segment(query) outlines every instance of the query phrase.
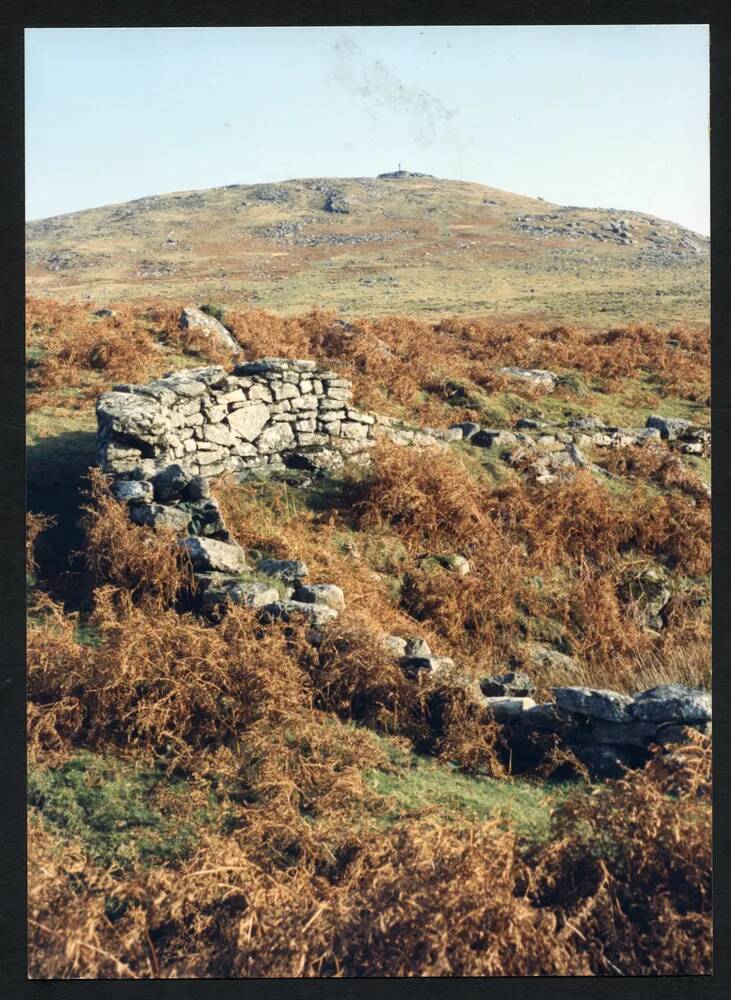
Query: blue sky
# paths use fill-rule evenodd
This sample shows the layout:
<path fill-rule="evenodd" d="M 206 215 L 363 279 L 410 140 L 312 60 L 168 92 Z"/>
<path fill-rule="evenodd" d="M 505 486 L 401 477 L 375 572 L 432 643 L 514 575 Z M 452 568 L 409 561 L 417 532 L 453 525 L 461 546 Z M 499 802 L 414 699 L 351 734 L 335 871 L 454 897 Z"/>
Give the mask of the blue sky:
<path fill-rule="evenodd" d="M 26 31 L 26 215 L 31 219 L 173 191 L 317 176 L 371 176 L 397 167 L 490 185 L 560 203 L 645 211 L 709 233 L 708 34 L 706 25 L 632 26 L 371 28 L 37 29 Z"/>

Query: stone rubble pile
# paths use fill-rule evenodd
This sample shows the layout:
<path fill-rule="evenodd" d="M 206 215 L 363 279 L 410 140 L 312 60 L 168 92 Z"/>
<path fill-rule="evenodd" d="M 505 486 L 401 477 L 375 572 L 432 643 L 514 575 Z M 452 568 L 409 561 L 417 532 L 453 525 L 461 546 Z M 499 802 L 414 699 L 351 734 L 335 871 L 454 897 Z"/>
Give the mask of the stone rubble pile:
<path fill-rule="evenodd" d="M 645 427 L 623 427 L 606 425 L 601 419 L 588 415 L 570 420 L 566 426 L 553 426 L 541 419 L 519 418 L 512 430 L 485 427 L 472 421 L 452 425 L 446 433 L 451 436 L 445 440 L 464 440 L 473 446 L 496 449 L 501 457 L 515 467 L 531 474 L 538 483 L 550 483 L 578 468 L 585 468 L 604 476 L 609 474 L 589 460 L 582 448 L 616 449 L 664 443 L 669 449 L 705 457 L 710 456 L 711 434 L 709 429 L 678 418 L 668 418 L 657 415 L 648 416 Z"/>

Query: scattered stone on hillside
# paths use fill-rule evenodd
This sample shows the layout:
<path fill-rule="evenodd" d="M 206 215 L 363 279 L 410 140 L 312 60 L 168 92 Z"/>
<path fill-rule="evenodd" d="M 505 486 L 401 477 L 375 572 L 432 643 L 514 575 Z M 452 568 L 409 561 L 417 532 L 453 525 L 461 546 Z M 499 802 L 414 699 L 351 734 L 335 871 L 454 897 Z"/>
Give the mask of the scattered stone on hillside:
<path fill-rule="evenodd" d="M 338 612 L 325 604 L 317 603 L 307 603 L 289 599 L 290 600 L 279 600 L 266 605 L 261 610 L 261 618 L 263 622 L 278 620 L 289 622 L 294 618 L 301 617 L 318 627 L 328 624 L 338 617 Z"/>
<path fill-rule="evenodd" d="M 340 190 L 330 190 L 326 195 L 323 206 L 324 210 L 333 213 L 349 214 L 351 206 L 344 192 Z"/>
<path fill-rule="evenodd" d="M 558 382 L 558 376 L 548 370 L 534 369 L 527 369 L 509 366 L 499 368 L 498 373 L 506 377 L 527 382 L 533 386 L 551 391 L 555 388 Z"/>
<path fill-rule="evenodd" d="M 249 569 L 244 550 L 237 544 L 196 536 L 191 536 L 180 541 L 179 546 L 188 555 L 195 570 L 212 571 L 217 571 L 230 574 L 246 573 Z"/>
<path fill-rule="evenodd" d="M 479 424 L 467 421 L 452 425 L 448 429 L 451 431 L 460 431 L 463 439 L 468 440 L 480 431 L 481 429 Z"/>
<path fill-rule="evenodd" d="M 406 676 L 411 679 L 415 679 L 424 674 L 447 673 L 453 671 L 455 667 L 454 661 L 449 657 L 439 657 L 431 655 L 406 655 L 400 659 L 399 663 Z"/>
<path fill-rule="evenodd" d="M 469 574 L 471 569 L 469 560 L 460 554 L 454 553 L 447 555 L 441 555 L 436 557 L 437 561 L 446 569 L 460 576 L 465 576 Z"/>
<path fill-rule="evenodd" d="M 535 685 L 531 680 L 528 675 L 522 672 L 511 671 L 494 677 L 485 678 L 480 681 L 480 688 L 483 694 L 488 697 L 500 697 L 505 696 L 519 698 L 531 696 L 535 691 Z"/>
<path fill-rule="evenodd" d="M 691 429 L 692 425 L 690 421 L 679 418 L 667 418 L 660 415 L 649 415 L 646 421 L 646 427 L 658 429 L 663 439 L 671 441 L 675 440 L 681 433 Z"/>
<path fill-rule="evenodd" d="M 499 447 L 508 447 L 515 446 L 518 442 L 517 436 L 512 432 L 500 429 L 481 429 L 469 438 L 471 444 L 479 447 L 490 448 L 494 446 Z"/>
<path fill-rule="evenodd" d="M 599 418 L 595 416 L 586 414 L 576 418 L 572 418 L 568 423 L 569 427 L 575 429 L 588 432 L 593 432 L 602 431 L 606 428 L 604 422 Z"/>
<path fill-rule="evenodd" d="M 152 501 L 153 495 L 153 488 L 151 482 L 128 480 L 117 480 L 112 484 L 111 491 L 113 496 L 120 502 L 134 502 L 132 501 L 145 502 Z"/>
<path fill-rule="evenodd" d="M 410 178 L 424 178 L 435 179 L 434 175 L 418 172 L 403 170 L 400 169 L 395 171 L 387 172 L 376 175 L 379 180 L 405 179 Z"/>
<path fill-rule="evenodd" d="M 407 656 L 412 657 L 430 658 L 432 655 L 431 649 L 425 639 L 414 637 L 406 640 L 405 652 Z"/>
<path fill-rule="evenodd" d="M 196 579 L 201 586 L 202 594 L 202 611 L 206 613 L 220 608 L 230 602 L 235 605 L 256 608 L 260 608 L 278 600 L 279 596 L 277 589 L 263 583 L 255 581 L 243 581 L 234 576 L 225 576 L 218 574 L 210 574 L 207 580 L 202 574 L 197 574 Z"/>
<path fill-rule="evenodd" d="M 486 697 L 484 703 L 491 716 L 498 722 L 508 722 L 513 723 L 519 721 L 524 712 L 537 706 L 535 702 L 531 697 L 498 697 Z"/>
<path fill-rule="evenodd" d="M 107 308 L 101 308 L 94 311 L 93 315 L 100 318 L 111 318 L 117 315 L 115 311 L 111 309 Z"/>
<path fill-rule="evenodd" d="M 547 426 L 545 422 L 537 419 L 529 418 L 519 418 L 516 422 L 515 427 L 519 430 L 538 430 L 543 429 Z"/>
<path fill-rule="evenodd" d="M 286 583 L 294 585 L 303 580 L 309 576 L 309 570 L 307 566 L 304 562 L 297 560 L 282 560 L 266 558 L 259 561 L 257 567 L 258 571 L 272 577 L 277 578 Z"/>
<path fill-rule="evenodd" d="M 179 318 L 180 329 L 187 329 L 199 333 L 218 347 L 233 354 L 240 354 L 241 348 L 226 328 L 214 317 L 197 308 L 184 308 Z"/>
<path fill-rule="evenodd" d="M 151 527 L 155 529 L 171 530 L 177 533 L 182 533 L 188 530 L 191 520 L 191 514 L 174 507 L 148 502 L 143 504 L 133 503 L 130 507 L 130 518 L 132 522 L 140 526 Z"/>
<path fill-rule="evenodd" d="M 628 710 L 631 716 L 637 719 L 656 723 L 675 722 L 705 722 L 712 718 L 712 702 L 710 694 L 700 689 L 692 689 L 680 684 L 667 684 L 651 688 L 637 694 Z"/>
<path fill-rule="evenodd" d="M 607 690 L 582 687 L 555 687 L 553 691 L 557 706 L 565 711 L 611 722 L 629 722 L 633 719 L 628 710 L 633 701 L 630 696 Z"/>
<path fill-rule="evenodd" d="M 662 628 L 664 624 L 662 612 L 670 600 L 671 596 L 671 590 L 665 575 L 661 570 L 650 567 L 622 584 L 619 589 L 619 595 L 623 600 L 634 602 L 643 616 L 643 623 L 648 627 L 655 630 Z"/>
<path fill-rule="evenodd" d="M 343 612 L 345 605 L 344 594 L 341 588 L 334 584 L 301 584 L 292 595 L 293 600 L 306 603 L 324 604 L 339 612 Z"/>
<path fill-rule="evenodd" d="M 287 204 L 290 200 L 290 192 L 286 187 L 268 184 L 257 188 L 250 193 L 258 200 L 278 204 Z"/>
<path fill-rule="evenodd" d="M 388 635 L 381 637 L 381 643 L 386 650 L 394 657 L 400 659 L 406 656 L 406 639 L 396 635 Z"/>

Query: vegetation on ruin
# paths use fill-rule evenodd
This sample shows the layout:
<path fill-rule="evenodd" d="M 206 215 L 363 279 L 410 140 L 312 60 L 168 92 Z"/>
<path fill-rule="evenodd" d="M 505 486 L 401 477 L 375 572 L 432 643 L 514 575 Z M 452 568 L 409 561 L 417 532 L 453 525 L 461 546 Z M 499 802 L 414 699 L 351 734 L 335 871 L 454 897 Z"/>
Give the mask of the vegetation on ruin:
<path fill-rule="evenodd" d="M 381 442 L 368 473 L 354 466 L 306 485 L 296 474 L 220 481 L 214 491 L 236 541 L 265 555 L 306 560 L 312 577 L 342 586 L 347 608 L 314 651 L 302 627 L 260 626 L 253 611 L 238 607 L 213 625 L 184 610 L 191 574 L 165 535 L 132 525 L 94 466 L 94 398 L 116 383 L 145 381 L 179 367 L 226 361 L 176 323 L 182 302 L 112 303 L 112 316 L 93 316 L 94 305 L 32 298 L 27 301 L 29 446 L 28 603 L 30 974 L 36 978 L 468 975 L 667 975 L 707 973 L 711 966 L 711 787 L 709 739 L 698 735 L 617 781 L 591 786 L 578 766 L 549 743 L 537 748 L 534 772 L 514 775 L 497 724 L 486 725 L 458 689 L 441 682 L 410 683 L 379 642 L 383 631 L 418 636 L 479 679 L 524 662 L 526 644 L 535 640 L 574 658 L 581 673 L 532 673 L 541 697 L 562 682 L 631 691 L 671 681 L 706 687 L 710 684 L 710 508 L 707 460 L 649 445 L 590 455 L 612 478 L 585 469 L 558 483 L 534 483 L 494 455 L 457 444 L 437 454 Z M 445 427 L 464 419 L 509 429 L 520 416 L 564 420 L 583 413 L 638 427 L 655 411 L 709 425 L 709 334 L 703 326 L 564 326 L 454 317 L 436 323 L 395 316 L 346 321 L 322 310 L 288 318 L 226 305 L 222 317 L 248 360 L 263 356 L 312 357 L 353 381 L 357 404 L 415 426 Z M 661 631 L 646 629 L 630 583 L 650 568 L 664 575 L 672 592 Z M 566 378 L 549 396 L 496 374 L 503 365 L 547 368 Z M 470 560 L 470 574 L 457 578 L 432 557 L 458 553 Z"/>

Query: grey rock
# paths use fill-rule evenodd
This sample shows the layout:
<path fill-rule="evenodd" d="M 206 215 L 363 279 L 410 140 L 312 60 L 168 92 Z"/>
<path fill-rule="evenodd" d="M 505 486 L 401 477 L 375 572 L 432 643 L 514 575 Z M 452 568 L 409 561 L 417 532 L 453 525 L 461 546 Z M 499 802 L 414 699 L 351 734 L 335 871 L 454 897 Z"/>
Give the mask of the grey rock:
<path fill-rule="evenodd" d="M 546 427 L 546 422 L 530 418 L 521 418 L 516 421 L 515 427 L 520 430 L 538 430 Z"/>
<path fill-rule="evenodd" d="M 533 729 L 544 730 L 556 733 L 563 732 L 570 721 L 570 715 L 558 709 L 555 703 L 541 703 L 524 710 L 520 721 L 526 729 Z"/>
<path fill-rule="evenodd" d="M 535 691 L 535 686 L 526 673 L 512 671 L 493 677 L 485 678 L 480 681 L 480 687 L 484 695 L 488 697 L 506 696 L 513 697 L 526 697 L 532 695 Z"/>
<path fill-rule="evenodd" d="M 432 655 L 431 650 L 427 642 L 420 638 L 408 638 L 406 642 L 405 652 L 408 657 L 413 657 L 430 658 Z"/>
<path fill-rule="evenodd" d="M 264 429 L 257 440 L 257 447 L 261 453 L 271 453 L 283 450 L 292 446 L 295 442 L 295 436 L 289 423 L 278 423 Z"/>
<path fill-rule="evenodd" d="M 265 605 L 261 611 L 262 621 L 280 620 L 288 622 L 297 617 L 303 617 L 317 627 L 324 626 L 338 617 L 338 612 L 324 604 L 305 603 L 294 600 L 281 600 Z"/>
<path fill-rule="evenodd" d="M 498 429 L 482 429 L 470 437 L 470 443 L 476 446 L 481 447 L 490 448 L 494 446 L 506 446 L 508 447 L 516 445 L 518 441 L 517 437 L 511 432 Z"/>
<path fill-rule="evenodd" d="M 578 687 L 557 687 L 552 690 L 558 707 L 566 711 L 611 722 L 630 722 L 632 717 L 628 712 L 628 708 L 633 702 L 630 696 L 607 690 Z"/>
<path fill-rule="evenodd" d="M 395 635 L 385 635 L 381 641 L 383 646 L 396 658 L 402 658 L 406 656 L 406 640 L 399 636 Z"/>
<path fill-rule="evenodd" d="M 486 697 L 484 703 L 491 716 L 498 722 L 519 722 L 524 712 L 533 708 L 537 705 L 531 697 L 499 697 Z"/>
<path fill-rule="evenodd" d="M 248 403 L 229 413 L 227 421 L 234 435 L 252 443 L 259 436 L 269 419 L 269 410 L 266 404 L 262 402 Z"/>
<path fill-rule="evenodd" d="M 324 604 L 338 612 L 343 612 L 345 605 L 344 594 L 341 588 L 333 584 L 311 584 L 309 585 L 300 585 L 293 594 L 293 600 L 305 603 L 311 603 Z"/>
<path fill-rule="evenodd" d="M 235 605 L 256 608 L 260 608 L 277 601 L 279 595 L 276 589 L 260 582 L 252 581 L 242 581 L 234 577 L 228 577 L 212 583 L 204 591 L 202 597 L 202 608 L 204 612 L 218 608 L 229 602 Z"/>
<path fill-rule="evenodd" d="M 406 655 L 400 661 L 400 665 L 403 671 L 409 679 L 414 679 L 423 673 L 431 674 L 433 667 L 433 660 L 431 656 Z"/>
<path fill-rule="evenodd" d="M 124 480 L 117 480 L 112 484 L 111 489 L 112 494 L 118 501 L 123 502 L 137 501 L 144 502 L 152 500 L 153 496 L 153 488 L 151 483 L 146 481 Z"/>
<path fill-rule="evenodd" d="M 646 427 L 651 428 L 655 428 L 660 431 L 661 437 L 665 440 L 674 440 L 681 434 L 689 430 L 693 426 L 690 421 L 679 418 L 669 418 L 654 414 L 649 416 L 646 421 Z"/>
<path fill-rule="evenodd" d="M 597 719 L 591 723 L 591 734 L 597 744 L 608 744 L 618 746 L 624 746 L 647 747 L 653 740 L 657 731 L 657 725 L 637 720 L 629 723 L 613 723 Z"/>
<path fill-rule="evenodd" d="M 712 702 L 710 694 L 700 689 L 692 689 L 680 684 L 667 684 L 648 689 L 635 695 L 629 710 L 632 717 L 654 723 L 677 722 L 704 722 L 712 719 Z"/>
<path fill-rule="evenodd" d="M 192 479 L 191 475 L 178 464 L 171 464 L 156 474 L 153 478 L 152 483 L 154 490 L 155 499 L 160 502 L 166 503 L 180 498 L 186 488 Z"/>
<path fill-rule="evenodd" d="M 267 558 L 259 561 L 257 566 L 258 570 L 266 575 L 281 579 L 284 583 L 295 584 L 309 576 L 309 571 L 307 566 L 304 562 L 296 560 L 280 560 Z"/>
<path fill-rule="evenodd" d="M 179 320 L 180 328 L 197 332 L 220 348 L 228 351 L 232 354 L 240 353 L 240 347 L 227 329 L 215 318 L 196 308 L 189 308 L 182 311 Z"/>
<path fill-rule="evenodd" d="M 525 381 L 534 386 L 551 390 L 554 389 L 558 381 L 558 376 L 551 372 L 546 370 L 534 369 L 526 369 L 508 366 L 499 369 L 499 373 L 509 378 Z"/>
<path fill-rule="evenodd" d="M 192 477 L 183 491 L 182 495 L 185 500 L 192 501 L 197 501 L 210 498 L 210 488 L 207 478 L 197 475 Z"/>
<path fill-rule="evenodd" d="M 586 765 L 593 779 L 614 779 L 621 778 L 631 763 L 631 758 L 627 752 L 617 747 L 603 746 L 582 745 L 572 747 L 573 751 L 578 759 Z"/>
<path fill-rule="evenodd" d="M 469 440 L 480 431 L 480 425 L 473 422 L 462 422 L 462 423 L 451 425 L 449 428 L 450 431 L 461 431 L 463 440 Z"/>
<path fill-rule="evenodd" d="M 661 724 L 657 729 L 655 740 L 658 744 L 665 745 L 676 743 L 682 744 L 690 742 L 692 732 L 695 731 L 710 737 L 712 734 L 712 721 L 703 722 L 699 721 L 685 724 L 675 723 Z"/>
<path fill-rule="evenodd" d="M 178 533 L 187 531 L 191 521 L 191 515 L 186 512 L 175 507 L 152 503 L 134 504 L 130 506 L 130 519 L 137 525 L 158 529 L 171 530 Z"/>
<path fill-rule="evenodd" d="M 192 536 L 182 540 L 179 544 L 181 548 L 189 557 L 194 569 L 206 571 L 219 571 L 224 573 L 235 574 L 245 572 L 249 569 L 244 550 L 238 544 L 197 536 Z"/>
<path fill-rule="evenodd" d="M 527 661 L 530 667 L 545 674 L 560 671 L 576 675 L 580 670 L 579 664 L 575 659 L 552 648 L 540 642 L 530 641 L 525 644 L 524 648 Z"/>
<path fill-rule="evenodd" d="M 599 418 L 592 415 L 582 415 L 581 417 L 570 419 L 567 426 L 575 429 L 588 432 L 593 432 L 604 431 L 606 424 Z"/>
<path fill-rule="evenodd" d="M 108 392 L 100 395 L 96 405 L 96 412 L 99 429 L 102 433 L 123 435 L 126 439 L 133 438 L 145 443 L 159 441 L 171 427 L 168 412 L 162 405 L 152 398 L 124 392 Z"/>

